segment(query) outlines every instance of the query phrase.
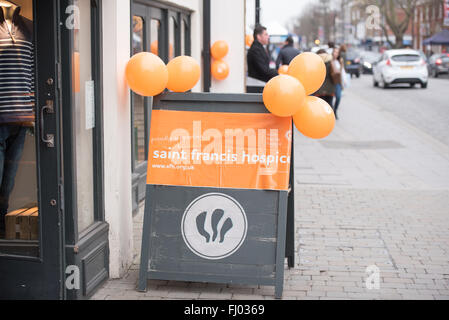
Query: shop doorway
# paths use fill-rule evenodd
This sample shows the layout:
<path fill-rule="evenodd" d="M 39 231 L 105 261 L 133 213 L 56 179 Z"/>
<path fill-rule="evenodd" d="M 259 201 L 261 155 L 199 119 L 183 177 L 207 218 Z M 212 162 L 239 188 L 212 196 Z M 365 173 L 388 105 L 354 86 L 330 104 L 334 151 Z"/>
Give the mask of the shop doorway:
<path fill-rule="evenodd" d="M 0 203 L 9 203 L 0 219 L 0 299 L 87 299 L 109 276 L 109 262 L 108 225 L 105 221 L 103 182 L 102 91 L 101 0 L 18 0 L 10 1 L 0 0 L 0 122 L 0 160 L 4 185 L 11 186 L 11 193 L 6 193 L 3 184 L 0 190 Z"/>
<path fill-rule="evenodd" d="M 61 134 L 60 120 L 61 112 L 60 80 L 59 73 L 60 59 L 58 51 L 58 1 L 17 0 L 9 1 L 1 0 L 0 5 L 0 125 L 1 136 L 0 170 L 2 174 L 1 199 L 2 203 L 0 241 L 0 299 L 64 299 L 63 211 L 63 188 Z"/>

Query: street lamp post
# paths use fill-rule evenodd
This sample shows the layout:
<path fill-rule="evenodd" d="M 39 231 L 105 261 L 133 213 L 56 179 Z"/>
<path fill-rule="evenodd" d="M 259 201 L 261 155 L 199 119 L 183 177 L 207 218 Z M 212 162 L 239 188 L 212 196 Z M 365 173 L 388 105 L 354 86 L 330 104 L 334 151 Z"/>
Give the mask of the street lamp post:
<path fill-rule="evenodd" d="M 260 0 L 255 0 L 255 7 L 256 5 L 255 11 L 255 15 L 256 19 L 255 23 L 256 25 L 260 24 Z"/>

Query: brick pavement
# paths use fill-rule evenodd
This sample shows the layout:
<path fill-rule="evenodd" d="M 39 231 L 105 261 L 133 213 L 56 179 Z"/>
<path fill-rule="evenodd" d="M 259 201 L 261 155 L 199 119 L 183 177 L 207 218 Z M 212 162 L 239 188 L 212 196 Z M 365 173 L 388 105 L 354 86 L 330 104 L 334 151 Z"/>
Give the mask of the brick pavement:
<path fill-rule="evenodd" d="M 344 96 L 339 122 L 333 134 L 322 142 L 309 140 L 296 133 L 296 216 L 296 265 L 294 269 L 285 269 L 284 299 L 302 300 L 335 299 L 449 299 L 449 148 L 391 113 L 384 111 L 372 101 L 365 100 L 349 89 Z M 243 300 L 273 299 L 274 287 L 229 285 L 168 281 L 149 281 L 149 291 L 141 294 L 135 290 L 138 277 L 143 207 L 135 218 L 135 262 L 123 279 L 109 280 L 91 299 L 224 299 Z M 367 273 L 366 268 L 373 265 L 379 267 L 379 289 L 369 290 L 366 286 Z"/>

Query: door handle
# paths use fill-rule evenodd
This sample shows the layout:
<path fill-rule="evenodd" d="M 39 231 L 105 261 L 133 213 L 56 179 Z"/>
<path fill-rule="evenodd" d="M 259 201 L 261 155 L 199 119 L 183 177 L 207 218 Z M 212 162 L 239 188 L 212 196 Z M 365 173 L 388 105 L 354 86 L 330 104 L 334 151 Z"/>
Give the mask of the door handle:
<path fill-rule="evenodd" d="M 53 134 L 49 134 L 45 135 L 44 114 L 53 114 L 55 113 L 53 100 L 47 100 L 45 106 L 41 108 L 40 113 L 40 127 L 41 139 L 43 143 L 47 144 L 48 149 L 49 148 L 54 148 L 55 146 L 55 138 Z"/>

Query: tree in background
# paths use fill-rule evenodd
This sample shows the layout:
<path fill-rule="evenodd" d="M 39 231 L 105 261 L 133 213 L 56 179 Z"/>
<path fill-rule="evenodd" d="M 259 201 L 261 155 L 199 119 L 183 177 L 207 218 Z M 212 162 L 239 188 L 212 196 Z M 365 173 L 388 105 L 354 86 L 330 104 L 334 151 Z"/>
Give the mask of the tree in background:
<path fill-rule="evenodd" d="M 320 28 L 322 29 L 324 36 L 322 40 L 326 43 L 329 41 L 333 40 L 336 29 L 335 24 L 336 12 L 330 8 L 330 4 L 331 0 L 320 0 L 318 1 L 309 3 L 304 9 L 302 14 L 294 20 L 294 25 L 293 29 L 294 33 L 304 36 L 310 41 L 315 40 L 319 38 Z"/>
<path fill-rule="evenodd" d="M 379 7 L 382 19 L 386 23 L 379 23 L 382 29 L 387 41 L 392 48 L 401 48 L 403 44 L 404 36 L 407 31 L 414 16 L 415 9 L 419 0 L 356 0 L 357 2 L 362 3 L 367 6 L 370 5 L 375 5 Z M 392 32 L 396 39 L 395 44 L 388 38 L 389 30 Z"/>
<path fill-rule="evenodd" d="M 305 37 L 310 41 L 318 38 L 319 30 L 319 23 L 317 23 L 318 17 L 318 9 L 316 4 L 310 2 L 305 8 L 302 14 L 298 17 L 294 23 L 294 33 L 299 34 Z"/>

